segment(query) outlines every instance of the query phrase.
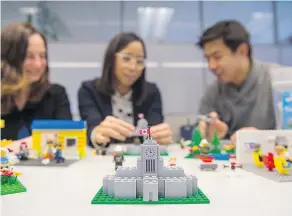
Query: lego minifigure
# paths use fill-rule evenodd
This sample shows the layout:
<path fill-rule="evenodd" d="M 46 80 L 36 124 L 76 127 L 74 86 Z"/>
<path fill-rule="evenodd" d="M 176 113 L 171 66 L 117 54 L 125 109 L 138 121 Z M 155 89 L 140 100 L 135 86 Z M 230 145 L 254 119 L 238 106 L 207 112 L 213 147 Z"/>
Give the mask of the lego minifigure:
<path fill-rule="evenodd" d="M 29 152 L 28 147 L 26 142 L 22 142 L 20 143 L 19 158 L 21 160 L 28 160 L 29 158 Z"/>
<path fill-rule="evenodd" d="M 62 155 L 62 149 L 63 149 L 61 144 L 59 143 L 58 142 L 55 146 L 56 151 L 55 153 L 55 157 L 56 163 L 64 163 L 65 159 Z"/>
<path fill-rule="evenodd" d="M 210 146 L 208 141 L 205 139 L 204 139 L 200 142 L 199 146 L 199 150 L 201 155 L 206 156 L 208 156 L 210 154 L 211 150 L 211 146 Z"/>
<path fill-rule="evenodd" d="M 10 164 L 8 156 L 9 152 L 8 149 L 4 148 L 1 148 L 1 158 L 0 169 L 7 168 L 8 168 Z"/>
<path fill-rule="evenodd" d="M 116 171 L 118 167 L 123 165 L 124 158 L 123 153 L 122 147 L 118 147 L 115 149 L 114 158 L 115 165 L 115 169 Z"/>
<path fill-rule="evenodd" d="M 172 156 L 173 157 L 170 157 L 169 161 L 168 159 L 169 166 L 176 166 L 176 157 Z"/>
<path fill-rule="evenodd" d="M 55 145 L 55 139 L 51 137 L 48 137 L 47 140 L 45 151 L 44 151 L 42 163 L 45 164 L 49 164 L 50 162 L 54 157 L 56 150 L 54 147 Z"/>
<path fill-rule="evenodd" d="M 263 155 L 261 149 L 261 145 L 257 143 L 254 144 L 253 153 L 253 161 L 255 165 L 259 168 L 262 168 L 264 165 L 263 159 Z"/>
<path fill-rule="evenodd" d="M 276 155 L 274 159 L 275 167 L 279 174 L 282 175 L 289 175 L 291 168 L 292 168 L 290 160 L 289 162 L 285 156 L 285 147 L 280 145 L 276 145 L 275 148 Z"/>

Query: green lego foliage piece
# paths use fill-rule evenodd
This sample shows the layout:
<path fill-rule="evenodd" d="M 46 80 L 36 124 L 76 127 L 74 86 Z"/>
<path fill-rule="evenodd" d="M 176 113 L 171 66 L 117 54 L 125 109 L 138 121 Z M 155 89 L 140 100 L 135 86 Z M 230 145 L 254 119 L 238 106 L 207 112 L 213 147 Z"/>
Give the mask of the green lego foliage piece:
<path fill-rule="evenodd" d="M 109 196 L 103 193 L 103 187 L 101 187 L 93 199 L 92 198 L 91 204 L 142 204 L 210 204 L 210 201 L 204 193 L 203 193 L 199 188 L 197 193 L 191 196 L 189 196 L 185 198 L 167 198 L 159 197 L 158 201 L 154 201 L 148 202 L 143 201 L 143 197 L 139 197 L 135 199 L 125 199 L 115 198 L 111 196 Z"/>
<path fill-rule="evenodd" d="M 211 152 L 212 153 L 216 153 L 214 154 L 221 153 L 220 146 L 221 148 L 221 144 L 222 145 L 217 132 L 216 130 L 213 135 L 212 144 L 214 147 Z"/>
<path fill-rule="evenodd" d="M 140 156 L 140 154 L 133 154 L 127 153 L 123 153 L 124 156 Z M 163 153 L 160 153 L 160 156 L 169 156 L 167 152 Z"/>
<path fill-rule="evenodd" d="M 185 159 L 196 158 L 195 156 L 200 154 L 193 154 L 192 153 L 188 154 L 185 158 Z"/>
<path fill-rule="evenodd" d="M 202 139 L 201 133 L 200 132 L 198 128 L 197 127 L 194 131 L 192 138 L 192 142 L 188 145 L 189 147 L 198 146 L 200 143 Z"/>
<path fill-rule="evenodd" d="M 27 191 L 25 187 L 22 185 L 18 179 L 16 179 L 14 183 L 8 183 L 8 182 L 4 184 L 1 184 L 1 195 L 15 194 L 18 193 L 25 192 Z M 1 181 L 2 183 L 2 178 L 4 177 L 1 177 Z"/>
<path fill-rule="evenodd" d="M 230 149 L 226 150 L 225 150 L 227 154 L 234 154 L 235 152 L 235 148 Z"/>

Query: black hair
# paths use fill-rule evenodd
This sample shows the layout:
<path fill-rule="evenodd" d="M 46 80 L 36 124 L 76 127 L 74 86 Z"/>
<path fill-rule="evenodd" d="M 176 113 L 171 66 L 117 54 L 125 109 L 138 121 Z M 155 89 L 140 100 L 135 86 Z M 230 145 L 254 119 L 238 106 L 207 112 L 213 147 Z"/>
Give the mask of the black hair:
<path fill-rule="evenodd" d="M 248 56 L 250 60 L 252 56 L 252 51 L 249 32 L 246 30 L 242 24 L 235 20 L 224 20 L 226 21 L 221 21 L 216 23 L 212 26 L 205 30 L 200 38 L 199 42 L 196 44 L 201 48 L 203 48 L 206 43 L 219 39 L 223 40 L 226 46 L 230 48 L 232 52 L 235 52 L 242 43 L 246 43 L 249 47 Z"/>
<path fill-rule="evenodd" d="M 137 41 L 141 42 L 144 52 L 144 57 L 146 60 L 146 49 L 145 44 L 139 36 L 134 33 L 128 32 L 130 33 L 121 33 L 115 36 L 110 42 L 106 50 L 104 58 L 102 74 L 101 80 L 100 78 L 97 83 L 97 87 L 106 95 L 110 95 L 114 94 L 115 88 L 114 84 L 115 80 L 115 75 L 114 70 L 115 72 L 116 53 L 120 51 L 126 47 L 126 46 L 132 42 Z M 139 104 L 145 99 L 146 89 L 146 83 L 145 76 L 146 66 L 144 68 L 141 75 L 133 85 L 132 87 L 133 91 L 133 95 L 132 96 L 133 100 Z"/>

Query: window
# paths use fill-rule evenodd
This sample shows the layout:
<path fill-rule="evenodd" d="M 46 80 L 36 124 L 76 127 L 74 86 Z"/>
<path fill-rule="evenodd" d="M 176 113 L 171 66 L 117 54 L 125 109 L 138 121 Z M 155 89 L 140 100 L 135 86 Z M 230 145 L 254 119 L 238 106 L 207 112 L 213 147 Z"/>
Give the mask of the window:
<path fill-rule="evenodd" d="M 292 44 L 292 2 L 284 1 L 286 2 L 276 2 L 277 23 L 277 28 L 279 43 L 284 44 Z"/>
<path fill-rule="evenodd" d="M 46 33 L 46 36 L 51 40 L 55 40 L 67 42 L 79 42 L 108 41 L 121 30 L 120 19 L 121 21 L 121 12 L 120 10 L 121 2 L 78 1 L 70 2 L 62 1 L 49 2 L 42 2 L 42 19 Z"/>
<path fill-rule="evenodd" d="M 200 34 L 200 29 L 198 7 L 198 2 L 161 2 L 128 1 L 123 3 L 124 4 L 123 9 L 123 31 L 133 31 L 140 35 L 144 39 L 148 41 L 161 41 L 178 43 L 184 43 L 189 42 L 194 43 Z"/>
<path fill-rule="evenodd" d="M 274 35 L 274 26 L 273 17 L 272 2 L 253 2 L 249 1 L 245 2 L 203 2 L 203 15 L 204 29 L 214 24 L 219 21 L 226 19 L 235 19 L 241 22 L 247 29 L 251 35 L 251 42 L 254 44 L 272 44 L 275 42 Z"/>
<path fill-rule="evenodd" d="M 17 22 L 26 21 L 28 20 L 27 12 L 31 12 L 34 14 L 32 22 L 36 27 L 37 25 L 37 16 L 38 2 L 28 1 L 1 1 L 1 26 L 3 27 L 8 24 L 13 22 Z"/>
<path fill-rule="evenodd" d="M 76 146 L 77 142 L 77 138 L 68 138 L 64 139 L 66 140 L 65 146 L 69 147 L 74 146 Z"/>

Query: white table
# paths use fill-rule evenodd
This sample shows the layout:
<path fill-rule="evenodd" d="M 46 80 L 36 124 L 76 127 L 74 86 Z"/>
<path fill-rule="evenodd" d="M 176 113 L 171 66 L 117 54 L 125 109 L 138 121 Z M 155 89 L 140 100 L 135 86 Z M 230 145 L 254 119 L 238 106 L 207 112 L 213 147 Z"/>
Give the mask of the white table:
<path fill-rule="evenodd" d="M 182 157 L 186 154 L 177 147 L 172 146 L 170 155 L 177 155 L 177 164 L 182 165 L 187 173 L 197 175 L 199 182 L 199 186 L 202 190 L 211 200 L 211 204 L 191 205 L 91 205 L 91 200 L 102 185 L 102 179 L 104 175 L 114 172 L 114 165 L 112 156 L 92 156 L 90 151 L 87 158 L 67 168 L 41 167 L 16 167 L 24 173 L 20 178 L 21 182 L 27 187 L 27 192 L 18 194 L 1 196 L 1 216 L 86 216 L 97 215 L 117 216 L 128 215 L 126 216 L 172 215 L 176 216 L 182 214 L 188 215 L 237 216 L 269 216 L 292 215 L 292 183 L 278 183 L 267 180 L 254 175 L 243 170 L 239 170 L 231 178 L 229 169 L 220 168 L 215 172 L 202 172 L 198 169 L 199 161 L 190 159 L 187 160 Z M 125 166 L 134 166 L 136 161 L 136 157 L 126 157 Z M 168 157 L 164 157 L 167 163 Z"/>

